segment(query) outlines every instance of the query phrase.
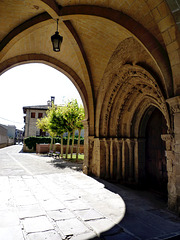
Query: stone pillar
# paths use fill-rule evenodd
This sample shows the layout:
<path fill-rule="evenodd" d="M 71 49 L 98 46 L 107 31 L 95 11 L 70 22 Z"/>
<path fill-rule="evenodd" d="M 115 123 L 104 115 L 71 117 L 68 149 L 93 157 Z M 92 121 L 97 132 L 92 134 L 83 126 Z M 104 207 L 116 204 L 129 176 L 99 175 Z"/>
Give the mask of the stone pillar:
<path fill-rule="evenodd" d="M 109 145 L 107 141 L 108 140 L 104 138 L 105 146 L 105 154 L 106 168 L 105 173 L 106 171 L 105 176 L 106 177 L 104 178 L 109 179 L 110 174 L 110 170 L 109 157 Z"/>
<path fill-rule="evenodd" d="M 126 170 L 125 171 L 126 164 L 125 160 L 126 162 L 126 152 L 125 139 L 122 139 L 122 179 L 125 180 L 125 176 Z"/>
<path fill-rule="evenodd" d="M 168 103 L 170 107 L 173 125 L 173 131 L 174 139 L 168 140 L 166 145 L 171 146 L 170 150 L 168 151 L 169 147 L 166 152 L 167 157 L 168 177 L 168 200 L 169 208 L 173 210 L 174 210 L 180 214 L 180 96 L 176 96 L 167 100 Z"/>
<path fill-rule="evenodd" d="M 173 136 L 169 134 L 164 134 L 162 135 L 161 136 L 162 140 L 165 141 L 166 145 L 166 149 L 165 154 L 167 163 L 168 181 L 168 205 L 169 209 L 175 210 L 176 206 L 176 200 L 177 196 L 175 183 L 176 183 L 176 172 L 174 168 L 175 158 L 174 151 Z"/>
<path fill-rule="evenodd" d="M 129 153 L 129 169 L 128 176 L 129 174 L 128 179 L 128 180 L 130 183 L 134 181 L 134 140 L 132 139 L 126 139 L 127 145 L 128 143 Z"/>
<path fill-rule="evenodd" d="M 89 138 L 89 124 L 87 120 L 85 120 L 83 121 L 84 129 L 84 156 L 83 169 L 83 173 L 85 174 L 89 174 L 89 162 L 90 156 L 92 152 L 92 148 L 90 147 L 92 143 L 92 142 Z"/>
<path fill-rule="evenodd" d="M 134 179 L 137 184 L 139 181 L 139 162 L 138 147 L 138 139 L 134 139 Z"/>
<path fill-rule="evenodd" d="M 114 161 L 113 156 L 113 141 L 111 137 L 110 140 L 110 176 L 112 180 L 113 176 L 113 170 L 114 172 L 113 165 Z"/>
<path fill-rule="evenodd" d="M 117 149 L 117 171 L 116 180 L 119 181 L 122 177 L 122 141 L 117 139 L 115 139 L 115 141 Z"/>

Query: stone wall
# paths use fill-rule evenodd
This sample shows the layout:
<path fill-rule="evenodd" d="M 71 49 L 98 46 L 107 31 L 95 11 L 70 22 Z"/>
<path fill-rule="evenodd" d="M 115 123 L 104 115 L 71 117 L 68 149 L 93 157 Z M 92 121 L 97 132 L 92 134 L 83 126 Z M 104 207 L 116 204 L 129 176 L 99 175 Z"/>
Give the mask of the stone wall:
<path fill-rule="evenodd" d="M 39 135 L 40 130 L 36 127 L 37 120 L 38 118 L 38 114 L 41 113 L 42 113 L 44 118 L 45 115 L 47 110 L 41 110 L 31 109 L 27 109 L 26 114 L 25 131 L 25 137 L 35 136 Z M 35 113 L 35 118 L 33 118 L 31 117 L 31 113 Z"/>

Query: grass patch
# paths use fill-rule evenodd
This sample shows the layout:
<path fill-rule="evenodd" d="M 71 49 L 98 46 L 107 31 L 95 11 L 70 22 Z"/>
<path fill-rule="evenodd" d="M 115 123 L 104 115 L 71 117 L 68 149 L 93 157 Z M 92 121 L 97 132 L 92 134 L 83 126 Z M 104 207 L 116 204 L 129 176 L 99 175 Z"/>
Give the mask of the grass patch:
<path fill-rule="evenodd" d="M 69 154 L 68 153 L 67 158 L 66 158 L 66 154 L 63 154 L 63 158 L 68 160 L 68 161 L 75 162 L 76 162 L 76 154 L 73 154 L 71 159 L 71 154 Z M 84 154 L 78 154 L 78 159 L 77 163 L 83 163 L 84 158 Z"/>

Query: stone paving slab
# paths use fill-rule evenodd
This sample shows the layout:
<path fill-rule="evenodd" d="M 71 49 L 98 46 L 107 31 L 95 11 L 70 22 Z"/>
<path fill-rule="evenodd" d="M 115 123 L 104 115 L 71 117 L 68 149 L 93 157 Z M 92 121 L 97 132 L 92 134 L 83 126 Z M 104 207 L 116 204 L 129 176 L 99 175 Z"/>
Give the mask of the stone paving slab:
<path fill-rule="evenodd" d="M 0 212 L 0 228 L 9 227 L 19 226 L 20 225 L 20 221 L 15 209 L 14 208 L 10 208 L 12 209 L 2 210 Z"/>
<path fill-rule="evenodd" d="M 55 221 L 61 220 L 65 220 L 69 219 L 76 218 L 76 215 L 71 212 L 71 211 L 67 209 L 62 209 L 64 210 L 52 211 L 48 211 L 47 213 L 49 217 Z"/>
<path fill-rule="evenodd" d="M 71 219 L 68 219 L 60 221 L 57 221 L 57 225 L 59 228 L 63 235 L 64 236 L 71 236 L 80 234 L 85 233 L 89 233 L 90 231 L 90 229 L 81 221 L 75 218 Z"/>
<path fill-rule="evenodd" d="M 104 218 L 102 219 L 91 220 L 86 222 L 88 226 L 89 226 L 94 230 L 97 235 L 98 236 L 102 235 L 100 234 L 107 231 L 114 227 L 115 223 L 110 220 L 106 218 Z M 120 231 L 122 230 L 120 229 L 122 228 L 118 227 Z"/>
<path fill-rule="evenodd" d="M 87 209 L 85 210 L 77 210 L 76 209 L 75 214 L 80 217 L 83 221 L 88 221 L 93 220 L 100 219 L 104 218 L 104 216 L 95 210 L 93 209 Z"/>
<path fill-rule="evenodd" d="M 24 236 L 22 231 L 21 226 L 13 226 L 9 227 L 0 227 L 0 239 L 3 240 L 24 240 Z"/>
<path fill-rule="evenodd" d="M 28 240 L 62 240 L 61 236 L 55 231 L 49 230 L 51 231 L 41 232 L 28 234 L 27 237 Z"/>
<path fill-rule="evenodd" d="M 31 205 L 19 206 L 17 208 L 18 214 L 20 219 L 29 218 L 39 216 L 46 215 L 45 209 L 44 211 L 42 207 L 41 208 L 39 204 L 33 204 L 35 205 Z"/>
<path fill-rule="evenodd" d="M 26 218 L 22 220 L 22 223 L 24 227 L 24 230 L 27 232 L 25 233 L 41 232 L 50 230 L 54 230 L 54 228 L 52 224 L 46 216 L 40 216 L 36 217 Z"/>
<path fill-rule="evenodd" d="M 93 232 L 88 232 L 90 233 L 86 233 L 77 235 L 71 237 L 70 240 L 91 240 L 89 239 L 94 240 L 100 240 L 99 236 L 98 238 L 97 235 Z"/>

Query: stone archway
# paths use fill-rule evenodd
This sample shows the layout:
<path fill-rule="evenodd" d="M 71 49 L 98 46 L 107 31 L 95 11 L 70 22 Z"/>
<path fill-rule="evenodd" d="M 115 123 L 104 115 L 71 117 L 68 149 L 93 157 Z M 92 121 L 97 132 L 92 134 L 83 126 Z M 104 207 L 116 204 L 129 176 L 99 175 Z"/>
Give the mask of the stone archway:
<path fill-rule="evenodd" d="M 157 80 L 146 70 L 140 66 L 127 63 L 116 70 L 113 75 L 111 74 L 112 79 L 109 79 L 109 86 L 107 83 L 107 91 L 102 100 L 101 114 L 99 120 L 99 138 L 97 137 L 91 140 L 92 144 L 92 159 L 90 168 L 93 174 L 98 175 L 98 176 L 128 184 L 143 185 L 145 178 L 145 131 L 147 123 L 144 116 L 150 113 L 152 113 L 155 108 L 162 112 L 166 122 L 167 128 L 165 133 L 170 132 L 170 123 L 167 105 L 161 89 L 158 84 Z M 152 111 L 148 112 L 149 108 Z"/>

